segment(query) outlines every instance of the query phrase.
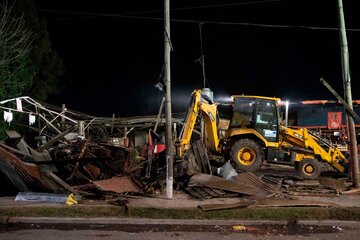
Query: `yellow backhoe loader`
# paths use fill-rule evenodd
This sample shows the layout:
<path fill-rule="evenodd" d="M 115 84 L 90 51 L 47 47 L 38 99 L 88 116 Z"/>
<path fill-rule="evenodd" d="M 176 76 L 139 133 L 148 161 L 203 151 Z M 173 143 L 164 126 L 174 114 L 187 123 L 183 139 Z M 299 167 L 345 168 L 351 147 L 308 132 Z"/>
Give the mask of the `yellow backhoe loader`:
<path fill-rule="evenodd" d="M 218 112 L 218 103 L 213 102 L 208 96 L 204 95 L 202 90 L 193 90 L 191 102 L 186 115 L 182 129 L 176 142 L 177 154 L 180 158 L 189 149 L 193 132 L 200 115 L 204 121 L 206 137 L 205 142 L 206 147 L 213 153 L 222 156 L 227 160 L 230 159 L 237 171 L 257 171 L 265 161 L 272 163 L 291 165 L 297 169 L 300 176 L 305 179 L 316 179 L 320 174 L 324 166 L 330 166 L 338 171 L 342 173 L 346 171 L 349 162 L 342 152 L 330 143 L 305 128 L 299 129 L 294 129 L 286 127 L 280 125 L 278 103 L 280 99 L 260 96 L 248 96 L 240 95 L 232 96 L 233 101 L 230 108 L 230 112 L 228 122 L 228 126 L 224 128 L 219 127 L 220 120 Z"/>

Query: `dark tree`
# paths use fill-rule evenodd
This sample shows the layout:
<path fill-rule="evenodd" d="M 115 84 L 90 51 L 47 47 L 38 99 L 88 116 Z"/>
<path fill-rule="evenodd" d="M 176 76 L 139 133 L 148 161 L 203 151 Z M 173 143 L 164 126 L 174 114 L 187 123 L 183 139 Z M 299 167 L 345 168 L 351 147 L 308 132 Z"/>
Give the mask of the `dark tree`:
<path fill-rule="evenodd" d="M 21 96 L 23 92 L 30 88 L 32 80 L 35 74 L 35 68 L 30 59 L 30 54 L 33 50 L 33 41 L 34 35 L 25 22 L 23 15 L 17 15 L 13 13 L 13 5 L 8 3 L 8 1 L 0 2 L 0 100 Z"/>
<path fill-rule="evenodd" d="M 18 15 L 23 14 L 26 23 L 31 30 L 35 33 L 35 37 L 33 41 L 33 48 L 30 54 L 30 59 L 36 70 L 36 74 L 33 79 L 31 87 L 25 93 L 35 99 L 45 101 L 49 96 L 59 94 L 63 87 L 59 83 L 59 81 L 64 72 L 63 62 L 54 49 L 52 49 L 50 36 L 47 30 L 47 24 L 45 20 L 39 18 L 35 4 L 33 0 L 15 0 L 14 10 Z"/>

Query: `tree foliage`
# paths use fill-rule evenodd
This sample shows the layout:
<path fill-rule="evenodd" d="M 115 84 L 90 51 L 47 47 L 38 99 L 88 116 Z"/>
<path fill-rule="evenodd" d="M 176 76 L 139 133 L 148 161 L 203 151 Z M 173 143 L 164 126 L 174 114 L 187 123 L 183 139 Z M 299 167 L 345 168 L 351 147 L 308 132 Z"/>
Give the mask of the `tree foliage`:
<path fill-rule="evenodd" d="M 13 5 L 8 5 L 8 1 L 4 1 L 1 5 L 0 16 L 0 99 L 12 98 L 23 94 L 31 85 L 32 80 L 35 75 L 35 68 L 30 59 L 30 54 L 33 48 L 33 41 L 34 35 L 30 29 L 26 26 L 23 15 L 16 16 L 12 14 Z"/>
<path fill-rule="evenodd" d="M 31 82 L 36 72 L 35 68 L 28 57 L 23 57 L 15 63 L 2 65 L 0 67 L 0 85 L 1 83 L 0 92 L 0 99 L 5 99 L 17 97 L 22 94 L 24 90 L 29 88 L 31 86 Z"/>
<path fill-rule="evenodd" d="M 18 15 L 23 14 L 27 26 L 36 34 L 36 38 L 34 38 L 33 43 L 34 48 L 29 55 L 32 62 L 37 70 L 36 74 L 32 80 L 31 87 L 25 93 L 38 100 L 46 101 L 49 96 L 57 94 L 62 90 L 62 86 L 59 83 L 60 78 L 64 72 L 63 61 L 51 47 L 51 40 L 47 28 L 47 22 L 43 19 L 39 18 L 35 4 L 33 0 L 16 0 L 14 6 L 14 10 Z"/>
<path fill-rule="evenodd" d="M 18 97 L 26 94 L 31 96 L 32 98 L 45 101 L 49 95 L 58 93 L 60 88 L 58 82 L 63 73 L 63 65 L 62 61 L 51 47 L 50 39 L 45 20 L 40 20 L 33 0 L 0 0 L 0 101 L 6 99 Z M 0 128 L 8 128 L 4 122 L 0 120 Z M 2 130 L 0 131 L 0 138 L 4 138 Z"/>

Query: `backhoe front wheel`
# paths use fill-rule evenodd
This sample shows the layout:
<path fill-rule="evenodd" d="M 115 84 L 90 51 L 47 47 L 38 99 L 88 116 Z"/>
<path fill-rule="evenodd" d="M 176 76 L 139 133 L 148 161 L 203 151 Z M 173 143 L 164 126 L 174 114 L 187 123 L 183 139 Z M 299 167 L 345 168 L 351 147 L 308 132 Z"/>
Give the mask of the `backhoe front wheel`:
<path fill-rule="evenodd" d="M 248 171 L 252 172 L 257 170 L 261 167 L 262 161 L 262 156 L 260 146 L 254 141 L 250 139 L 242 139 L 238 141 L 231 147 L 230 157 L 233 163 L 235 163 L 235 167 L 237 171 Z"/>
<path fill-rule="evenodd" d="M 321 173 L 321 169 L 320 164 L 316 159 L 306 158 L 308 159 L 304 159 L 299 162 L 297 169 L 300 177 L 304 179 L 318 179 Z"/>

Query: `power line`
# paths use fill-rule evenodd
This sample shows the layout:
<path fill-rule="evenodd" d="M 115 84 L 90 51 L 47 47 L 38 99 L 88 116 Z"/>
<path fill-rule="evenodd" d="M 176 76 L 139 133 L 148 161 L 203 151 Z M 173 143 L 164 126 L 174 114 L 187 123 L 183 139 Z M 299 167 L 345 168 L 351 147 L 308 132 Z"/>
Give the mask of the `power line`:
<path fill-rule="evenodd" d="M 339 31 L 339 28 L 329 27 L 306 26 L 302 25 L 292 25 L 270 24 L 251 23 L 241 22 L 233 22 L 215 21 L 201 20 L 179 19 L 171 19 L 172 22 L 189 23 L 193 23 L 197 24 L 202 23 L 218 25 L 222 25 L 245 26 L 259 27 L 270 28 L 296 28 L 314 30 L 320 30 Z M 66 11 L 40 9 L 39 11 L 43 12 L 52 13 L 67 14 L 93 16 L 110 17 L 128 19 L 151 20 L 160 21 L 164 21 L 164 18 L 150 17 L 134 16 L 117 14 L 101 13 L 86 12 Z M 360 32 L 360 28 L 348 28 L 347 31 L 351 32 Z"/>
<path fill-rule="evenodd" d="M 282 0 L 263 0 L 259 1 L 250 1 L 238 3 L 222 4 L 205 5 L 201 6 L 186 7 L 178 8 L 174 8 L 170 9 L 171 12 L 176 11 L 188 10 L 203 9 L 210 8 L 229 7 L 243 5 L 257 4 L 262 3 L 266 3 L 279 2 Z M 120 13 L 123 15 L 132 14 L 141 14 L 152 13 L 163 12 L 163 10 L 148 10 L 150 11 L 131 12 Z"/>

